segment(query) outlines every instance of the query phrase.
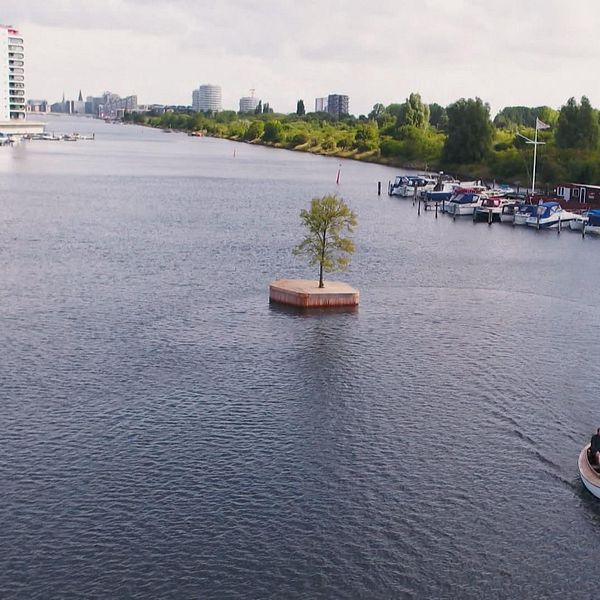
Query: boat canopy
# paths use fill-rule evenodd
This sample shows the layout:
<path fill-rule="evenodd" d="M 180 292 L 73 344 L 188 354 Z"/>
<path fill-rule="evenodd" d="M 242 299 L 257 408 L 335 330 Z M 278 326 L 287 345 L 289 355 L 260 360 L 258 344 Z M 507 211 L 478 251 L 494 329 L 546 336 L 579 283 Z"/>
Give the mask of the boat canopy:
<path fill-rule="evenodd" d="M 600 226 L 600 209 L 593 209 L 589 211 L 588 212 L 588 224 L 592 226 Z"/>
<path fill-rule="evenodd" d="M 542 218 L 546 218 L 559 211 L 562 210 L 558 202 L 551 201 L 549 202 L 543 202 L 537 206 L 537 211 L 536 216 L 538 215 Z"/>
<path fill-rule="evenodd" d="M 517 213 L 523 214 L 530 215 L 536 212 L 537 208 L 537 205 L 527 204 L 523 205 L 519 205 L 516 211 Z"/>
<path fill-rule="evenodd" d="M 477 202 L 479 198 L 479 194 L 469 193 L 459 193 L 450 201 L 457 204 L 467 204 Z"/>
<path fill-rule="evenodd" d="M 440 201 L 448 201 L 452 196 L 454 192 L 432 191 L 428 191 L 425 196 L 427 200 Z"/>

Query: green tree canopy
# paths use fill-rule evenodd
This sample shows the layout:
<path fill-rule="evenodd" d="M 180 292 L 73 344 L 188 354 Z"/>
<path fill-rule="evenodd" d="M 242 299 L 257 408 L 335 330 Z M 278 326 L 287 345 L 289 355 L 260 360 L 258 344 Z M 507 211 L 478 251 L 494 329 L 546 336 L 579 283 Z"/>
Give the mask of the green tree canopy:
<path fill-rule="evenodd" d="M 561 148 L 592 149 L 598 149 L 599 131 L 598 114 L 596 110 L 592 108 L 587 97 L 583 96 L 579 105 L 573 96 L 567 102 L 560 110 L 556 135 L 556 143 Z"/>
<path fill-rule="evenodd" d="M 325 195 L 327 196 L 313 198 L 309 210 L 303 209 L 300 214 L 302 220 L 308 231 L 307 236 L 293 250 L 294 255 L 306 256 L 311 266 L 319 266 L 319 287 L 324 288 L 323 271 L 330 272 L 344 270 L 349 266 L 349 255 L 354 252 L 354 242 L 344 235 L 353 233 L 357 223 L 356 215 L 338 195 Z"/>
<path fill-rule="evenodd" d="M 284 140 L 283 128 L 282 124 L 277 119 L 272 121 L 268 121 L 264 126 L 264 132 L 262 136 L 262 140 L 270 142 L 280 142 Z"/>
<path fill-rule="evenodd" d="M 498 113 L 494 119 L 494 125 L 499 128 L 512 129 L 519 127 L 524 127 L 535 128 L 536 118 L 540 118 L 544 122 L 551 126 L 555 124 L 558 117 L 558 112 L 547 106 L 532 107 L 520 106 L 505 107 Z"/>
<path fill-rule="evenodd" d="M 447 163 L 468 163 L 483 160 L 490 151 L 493 137 L 493 128 L 490 120 L 489 105 L 483 103 L 480 98 L 468 99 L 463 98 L 447 107 L 448 121 L 447 137 L 444 145 L 443 156 Z"/>
<path fill-rule="evenodd" d="M 430 103 L 429 106 L 429 124 L 434 127 L 440 130 L 446 130 L 448 123 L 448 118 L 447 113 L 445 108 L 440 105 L 436 103 Z"/>
<path fill-rule="evenodd" d="M 411 93 L 408 99 L 402 104 L 397 117 L 397 128 L 408 125 L 423 129 L 426 128 L 429 122 L 429 106 L 422 102 L 420 94 L 416 93 Z"/>
<path fill-rule="evenodd" d="M 264 121 L 256 120 L 252 122 L 244 135 L 244 139 L 251 141 L 259 139 L 263 134 L 265 127 Z"/>

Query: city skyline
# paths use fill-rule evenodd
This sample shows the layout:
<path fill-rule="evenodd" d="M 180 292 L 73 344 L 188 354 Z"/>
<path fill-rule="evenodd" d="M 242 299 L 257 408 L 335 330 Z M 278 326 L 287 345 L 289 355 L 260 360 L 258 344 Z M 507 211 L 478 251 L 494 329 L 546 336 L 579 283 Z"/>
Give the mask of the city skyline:
<path fill-rule="evenodd" d="M 576 12 L 558 0 L 532 1 L 523 6 L 515 0 L 485 2 L 474 0 L 405 2 L 400 4 L 385 0 L 368 12 L 355 1 L 340 2 L 324 11 L 322 3 L 309 3 L 299 11 L 290 1 L 251 3 L 246 0 L 224 2 L 208 10 L 183 0 L 163 1 L 115 0 L 107 5 L 81 5 L 71 0 L 34 1 L 6 8 L 2 21 L 18 28 L 27 37 L 28 97 L 54 99 L 65 93 L 74 98 L 78 90 L 117 89 L 124 95 L 137 94 L 141 103 L 190 104 L 190 91 L 201 81 L 213 81 L 223 88 L 223 109 L 236 110 L 239 100 L 255 87 L 277 112 L 293 112 L 299 97 L 309 106 L 326 92 L 339 90 L 352 98 L 352 114 L 367 114 L 375 103 L 401 102 L 413 91 L 421 93 L 425 102 L 446 105 L 462 97 L 480 97 L 491 104 L 493 114 L 506 105 L 563 105 L 570 96 L 587 95 L 595 106 L 600 105 L 599 86 L 585 74 L 592 72 L 598 57 L 594 27 L 600 8 L 591 0 L 582 0 Z M 561 76 L 569 72 L 569 85 L 561 84 Z"/>

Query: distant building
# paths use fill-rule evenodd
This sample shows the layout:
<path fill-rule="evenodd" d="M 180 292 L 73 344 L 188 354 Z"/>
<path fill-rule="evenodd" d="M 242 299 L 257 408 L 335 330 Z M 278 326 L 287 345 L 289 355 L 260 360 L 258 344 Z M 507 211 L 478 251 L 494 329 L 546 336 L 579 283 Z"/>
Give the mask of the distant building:
<path fill-rule="evenodd" d="M 133 95 L 122 98 L 117 94 L 109 92 L 105 92 L 98 107 L 98 116 L 105 119 L 117 119 L 122 118 L 125 112 L 135 112 L 138 108 L 137 95 Z"/>
<path fill-rule="evenodd" d="M 85 113 L 94 115 L 99 116 L 99 108 L 103 102 L 103 98 L 99 97 L 87 96 L 85 103 Z"/>
<path fill-rule="evenodd" d="M 338 119 L 345 115 L 349 115 L 349 97 L 346 95 L 332 94 L 327 97 L 327 112 L 336 119 Z"/>
<path fill-rule="evenodd" d="M 193 91 L 192 96 L 192 110 L 196 112 L 218 112 L 222 110 L 222 97 L 221 86 L 208 84 L 202 84 L 198 89 Z"/>
<path fill-rule="evenodd" d="M 240 98 L 239 103 L 239 113 L 254 113 L 258 105 L 259 101 L 257 97 L 253 96 L 249 96 Z"/>
<path fill-rule="evenodd" d="M 28 99 L 26 108 L 27 112 L 38 113 L 44 113 L 49 112 L 50 108 L 48 103 L 46 100 Z"/>
<path fill-rule="evenodd" d="M 327 98 L 323 97 L 319 98 L 315 98 L 315 112 L 326 112 L 327 110 Z"/>
<path fill-rule="evenodd" d="M 574 202 L 594 204 L 600 204 L 600 186 L 577 183 L 561 183 L 556 189 L 557 196 L 568 202 Z"/>
<path fill-rule="evenodd" d="M 24 120 L 26 116 L 25 85 L 25 69 L 24 42 L 23 37 L 13 26 L 0 25 L 0 121 Z"/>
<path fill-rule="evenodd" d="M 85 114 L 85 107 L 86 103 L 84 102 L 81 90 L 79 92 L 78 100 L 73 102 L 73 113 L 76 114 Z"/>

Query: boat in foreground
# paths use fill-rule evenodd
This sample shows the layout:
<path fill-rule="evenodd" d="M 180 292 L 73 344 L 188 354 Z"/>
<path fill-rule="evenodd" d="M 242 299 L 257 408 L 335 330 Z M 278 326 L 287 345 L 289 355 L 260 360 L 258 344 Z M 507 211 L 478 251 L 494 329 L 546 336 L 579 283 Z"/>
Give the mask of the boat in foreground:
<path fill-rule="evenodd" d="M 577 217 L 575 214 L 562 209 L 559 203 L 554 201 L 550 201 L 539 204 L 535 213 L 531 214 L 527 219 L 527 225 L 539 229 L 545 229 L 556 228 L 562 226 L 568 227 L 570 221 Z"/>
<path fill-rule="evenodd" d="M 433 191 L 436 185 L 436 180 L 425 175 L 414 176 L 410 176 L 397 176 L 394 182 L 389 186 L 388 195 L 392 196 L 409 197 L 415 197 L 420 193 L 424 193 L 428 191 Z"/>
<path fill-rule="evenodd" d="M 569 227 L 571 230 L 581 232 L 584 228 L 584 227 L 588 220 L 587 212 L 580 213 L 576 213 L 576 217 L 569 222 Z"/>
<path fill-rule="evenodd" d="M 588 443 L 581 451 L 579 457 L 578 466 L 581 479 L 584 485 L 592 494 L 598 498 L 600 498 L 600 475 L 590 463 L 588 451 L 590 447 Z"/>
<path fill-rule="evenodd" d="M 594 209 L 589 211 L 588 212 L 588 221 L 584 225 L 584 230 L 585 234 L 591 234 L 600 235 L 600 209 Z"/>
<path fill-rule="evenodd" d="M 505 206 L 511 204 L 511 200 L 501 195 L 491 195 L 485 198 L 484 198 L 480 205 L 475 208 L 473 215 L 473 220 L 487 220 L 491 222 L 493 220 L 501 220 L 502 210 Z"/>

